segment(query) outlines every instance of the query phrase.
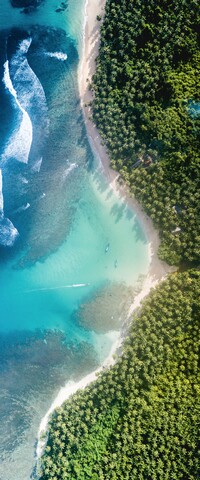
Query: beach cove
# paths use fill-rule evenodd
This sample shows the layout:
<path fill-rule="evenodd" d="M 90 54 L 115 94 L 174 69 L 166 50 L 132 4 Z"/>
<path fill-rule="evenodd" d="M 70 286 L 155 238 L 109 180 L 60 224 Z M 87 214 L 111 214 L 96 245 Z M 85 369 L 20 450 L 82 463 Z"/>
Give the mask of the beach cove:
<path fill-rule="evenodd" d="M 98 56 L 98 52 L 100 39 L 100 28 L 104 13 L 106 0 L 86 0 L 83 31 L 83 43 L 80 48 L 80 58 L 78 75 L 79 91 L 89 143 L 94 154 L 97 159 L 97 166 L 106 178 L 110 187 L 115 193 L 121 199 L 136 213 L 139 218 L 148 240 L 148 247 L 150 262 L 149 270 L 147 275 L 144 279 L 139 290 L 129 308 L 127 316 L 117 339 L 113 344 L 108 356 L 103 363 L 101 367 L 92 372 L 77 382 L 68 382 L 60 391 L 58 395 L 40 424 L 36 454 L 39 469 L 39 461 L 46 443 L 46 437 L 43 433 L 48 432 L 48 422 L 55 409 L 60 407 L 66 400 L 79 390 L 83 389 L 94 381 L 100 373 L 114 364 L 117 358 L 121 353 L 121 348 L 124 340 L 128 334 L 129 325 L 132 319 L 132 316 L 142 304 L 142 300 L 148 295 L 151 289 L 156 287 L 158 283 L 164 280 L 169 272 L 174 270 L 174 269 L 158 259 L 157 253 L 160 241 L 158 233 L 153 226 L 152 222 L 142 209 L 136 199 L 131 197 L 127 187 L 119 183 L 119 174 L 109 167 L 110 160 L 106 148 L 92 119 L 92 111 L 90 105 L 93 99 L 93 95 L 89 86 L 92 81 L 92 77 L 95 72 L 95 60 Z"/>
<path fill-rule="evenodd" d="M 76 73 L 78 58 L 74 44 L 74 23 L 67 21 L 71 41 L 66 44 L 65 36 L 59 32 L 59 39 L 55 29 L 59 24 L 66 29 L 65 15 L 70 13 L 77 23 L 76 47 L 81 45 L 80 25 L 85 18 L 84 51 L 79 72 L 79 87 L 82 105 L 87 101 L 83 91 L 87 84 L 86 80 L 93 70 L 87 70 L 93 57 L 93 66 L 98 47 L 99 31 L 95 8 L 103 9 L 103 3 L 74 5 L 70 1 L 67 12 L 62 12 L 62 22 L 56 14 L 50 16 L 49 43 L 43 38 L 42 48 L 38 51 L 38 45 L 42 37 L 42 29 L 30 27 L 38 22 L 37 12 L 24 20 L 23 14 L 15 10 L 12 19 L 12 26 L 28 27 L 28 35 L 33 37 L 32 44 L 27 42 L 24 32 L 10 45 L 10 79 L 14 78 L 17 59 L 15 42 L 21 42 L 20 60 L 28 67 L 23 55 L 30 50 L 28 58 L 32 73 L 29 69 L 30 85 L 37 85 L 43 101 L 43 120 L 46 126 L 47 147 L 42 143 L 30 152 L 28 163 L 18 164 L 12 181 L 19 180 L 21 190 L 14 195 L 17 205 L 8 204 L 9 200 L 6 190 L 13 186 L 9 182 L 9 163 L 2 167 L 2 203 L 19 232 L 19 241 L 26 237 L 26 244 L 15 250 L 10 262 L 3 252 L 1 274 L 1 296 L 3 308 L 1 322 L 3 353 L 8 356 L 1 378 L 2 385 L 6 387 L 2 397 L 2 418 L 6 419 L 8 431 L 12 428 L 13 438 L 6 437 L 2 443 L 2 461 L 0 475 L 6 480 L 16 477 L 16 467 L 19 480 L 25 480 L 33 462 L 33 445 L 40 419 L 49 408 L 51 412 L 74 392 L 92 381 L 95 377 L 100 365 L 108 366 L 112 363 L 114 353 L 119 346 L 125 333 L 120 335 L 122 326 L 129 315 L 156 282 L 165 275 L 165 265 L 159 263 L 156 256 L 157 242 L 150 223 L 140 209 L 117 184 L 116 175 L 108 167 L 108 160 L 98 135 L 89 119 L 85 116 L 88 137 L 95 159 L 88 145 L 83 123 L 80 119 Z M 33 126 L 38 117 L 22 91 L 19 80 L 14 86 L 22 105 L 29 113 Z M 50 72 L 55 75 L 54 82 L 49 85 L 39 64 L 42 55 Z M 39 12 L 42 24 L 49 24 L 44 4 Z M 62 128 L 58 129 L 56 113 L 59 111 L 63 121 Z M 48 414 L 40 427 L 40 432 L 47 427 Z M 4 149 L 4 162 L 8 162 L 9 148 Z M 102 330 L 100 324 L 104 315 L 108 324 Z M 9 28 L 9 5 L 4 28 Z M 43 92 L 32 72 L 37 72 Z M 2 89 L 6 84 L 5 69 L 2 68 L 4 81 Z M 24 376 L 22 388 L 19 379 L 22 371 Z M 96 325 L 90 323 L 95 311 Z M 34 97 L 34 104 L 38 109 L 39 100 Z M 39 147 L 43 153 L 42 164 L 39 155 Z M 13 371 L 16 379 L 11 385 Z M 7 86 L 6 102 L 10 91 Z M 15 126 L 15 142 L 18 133 Z M 25 146 L 30 145 L 30 136 Z M 152 264 L 149 271 L 149 256 Z M 32 171 L 28 170 L 30 160 Z M 26 227 L 30 218 L 28 233 Z M 122 296 L 119 303 L 119 289 Z M 127 309 L 123 319 L 125 304 Z M 70 93 L 66 98 L 67 87 Z M 119 315 L 116 322 L 111 321 Z M 71 384 L 66 383 L 69 376 Z M 33 130 L 33 139 L 37 132 Z M 79 14 L 77 21 L 76 7 Z M 57 161 L 55 169 L 55 154 Z M 13 423 L 13 409 L 15 414 Z"/>
<path fill-rule="evenodd" d="M 81 59 L 79 65 L 79 88 L 80 96 L 88 138 L 92 149 L 100 162 L 100 167 L 108 180 L 111 188 L 125 201 L 127 205 L 131 207 L 138 216 L 141 222 L 149 243 L 150 267 L 148 274 L 148 278 L 145 283 L 149 285 L 149 289 L 155 286 L 168 272 L 172 270 L 165 262 L 161 262 L 158 258 L 157 253 L 160 242 L 158 233 L 153 226 L 151 219 L 147 216 L 138 202 L 130 193 L 123 181 L 123 185 L 118 182 L 119 178 L 119 174 L 115 171 L 111 169 L 109 165 L 110 161 L 106 148 L 92 119 L 92 113 L 90 104 L 93 99 L 93 94 L 89 86 L 92 81 L 92 77 L 95 72 L 96 59 L 98 54 L 100 39 L 100 29 L 104 14 L 106 0 L 86 0 L 85 5 L 85 15 L 84 24 L 83 45 Z"/>
<path fill-rule="evenodd" d="M 148 238 L 153 260 L 137 296 L 131 301 L 132 321 L 127 322 L 128 312 L 120 336 L 126 337 L 122 346 L 118 348 L 114 359 L 108 358 L 104 364 L 106 368 L 112 362 L 112 368 L 96 369 L 98 377 L 94 383 L 95 373 L 85 377 L 81 382 L 66 385 L 57 401 L 63 406 L 55 411 L 47 428 L 48 434 L 47 446 L 41 461 L 41 479 L 47 480 L 53 475 L 60 478 L 102 479 L 162 477 L 174 475 L 198 477 L 198 412 L 198 393 L 193 386 L 198 383 L 198 359 L 195 355 L 199 341 L 198 330 L 198 309 L 199 273 L 193 269 L 189 272 L 187 263 L 180 272 L 170 275 L 149 294 L 140 310 L 136 311 L 148 287 L 155 284 L 156 273 L 160 274 L 164 265 L 156 266 L 151 234 L 151 225 L 145 216 L 144 221 L 150 230 Z M 169 158 L 165 158 L 165 135 L 170 138 L 167 149 L 169 153 L 174 141 L 171 129 L 165 131 L 165 121 L 161 122 L 164 134 L 164 139 L 159 134 L 159 115 L 167 112 L 165 83 L 167 75 L 174 71 L 174 60 L 181 37 L 176 29 L 178 21 L 182 26 L 181 31 L 185 31 L 185 37 L 190 39 L 183 19 L 191 20 L 194 48 L 198 48 L 196 37 L 197 19 L 186 4 L 177 12 L 175 2 L 166 10 L 166 5 L 157 7 L 156 2 L 149 9 L 142 5 L 126 2 L 106 2 L 105 21 L 101 27 L 102 39 L 96 71 L 91 87 L 96 89 L 92 112 L 90 108 L 93 97 L 86 92 L 86 85 L 82 84 L 80 90 L 84 92 L 82 100 L 90 143 L 93 150 L 101 148 L 102 168 L 112 184 L 112 190 L 123 196 L 127 205 L 130 201 L 127 188 L 121 188 L 122 179 L 126 178 L 130 187 L 154 221 L 160 233 L 161 239 L 159 255 L 172 265 L 182 258 L 196 258 L 196 239 L 198 244 L 198 230 L 194 232 L 192 220 L 188 232 L 183 220 L 188 209 L 187 222 L 197 217 L 198 204 L 188 203 L 189 192 L 193 191 L 195 200 L 197 183 L 184 175 L 189 190 L 184 192 L 185 183 L 182 177 L 182 165 L 176 164 L 176 180 L 170 168 Z M 85 47 L 88 61 L 92 65 L 92 52 L 97 53 L 96 47 L 98 43 L 97 27 L 92 24 L 91 35 L 87 36 L 91 25 L 89 19 L 93 6 L 89 4 L 86 26 L 86 41 L 90 40 Z M 92 124 L 92 113 L 99 129 L 109 148 L 111 164 L 121 173 L 122 178 L 110 172 L 103 144 Z M 182 105 L 170 117 L 180 119 L 177 129 L 181 126 L 178 149 L 185 137 L 182 128 Z M 174 189 L 179 206 L 179 181 L 176 186 L 177 177 L 181 184 L 183 201 L 183 219 L 181 209 L 176 208 Z M 194 147 L 194 131 L 188 139 L 189 161 Z M 155 123 L 144 113 L 151 112 L 152 103 L 156 105 Z M 146 42 L 146 26 L 150 24 L 153 43 Z M 154 54 L 154 44 L 163 56 L 163 64 Z M 86 66 L 86 81 L 91 83 L 92 70 Z M 99 9 L 98 13 L 98 24 L 102 22 L 103 10 Z M 163 47 L 169 26 L 169 44 Z M 157 78 L 164 87 L 161 93 L 158 87 Z M 194 74 L 190 69 L 191 86 Z M 198 93 L 190 87 L 192 96 Z M 149 91 L 149 80 L 152 86 L 151 95 Z M 70 399 L 62 405 L 63 398 Z M 79 85 L 83 78 L 79 74 Z M 175 237 L 173 228 L 179 233 Z M 102 321 L 105 315 L 101 309 Z M 169 49 L 172 56 L 168 59 Z M 173 106 L 173 94 L 170 101 Z M 188 177 L 192 171 L 188 168 Z M 85 65 L 83 56 L 82 69 Z M 157 16 L 159 10 L 160 23 Z M 188 54 L 190 59 L 189 41 Z"/>

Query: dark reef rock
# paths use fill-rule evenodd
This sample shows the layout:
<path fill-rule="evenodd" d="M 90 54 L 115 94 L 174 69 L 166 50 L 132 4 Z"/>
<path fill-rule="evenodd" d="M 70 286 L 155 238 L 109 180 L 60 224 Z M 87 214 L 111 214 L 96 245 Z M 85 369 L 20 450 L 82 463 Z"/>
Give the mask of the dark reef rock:
<path fill-rule="evenodd" d="M 66 10 L 67 8 L 67 2 L 61 2 L 60 8 L 59 6 L 55 11 L 59 13 L 60 12 L 62 12 Z"/>
<path fill-rule="evenodd" d="M 27 9 L 31 8 L 31 11 L 39 6 L 40 6 L 43 1 L 44 0 L 10 0 L 13 7 L 18 8 L 29 8 Z"/>

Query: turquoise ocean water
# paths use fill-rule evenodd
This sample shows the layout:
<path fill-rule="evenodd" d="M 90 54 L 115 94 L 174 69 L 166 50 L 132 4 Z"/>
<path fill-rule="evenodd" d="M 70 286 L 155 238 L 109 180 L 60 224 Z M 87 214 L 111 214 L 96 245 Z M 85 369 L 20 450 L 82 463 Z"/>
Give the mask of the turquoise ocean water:
<path fill-rule="evenodd" d="M 137 217 L 111 189 L 90 149 L 80 108 L 77 81 L 77 71 L 81 47 L 84 10 L 84 0 L 69 0 L 65 2 L 54 0 L 44 0 L 34 8 L 14 8 L 9 0 L 0 3 L 0 248 L 0 472 L 0 480 L 26 480 L 30 478 L 34 463 L 35 442 L 40 422 L 61 387 L 70 379 L 76 380 L 93 370 L 103 362 L 118 334 L 135 287 L 143 276 L 147 274 L 149 262 L 147 240 Z"/>

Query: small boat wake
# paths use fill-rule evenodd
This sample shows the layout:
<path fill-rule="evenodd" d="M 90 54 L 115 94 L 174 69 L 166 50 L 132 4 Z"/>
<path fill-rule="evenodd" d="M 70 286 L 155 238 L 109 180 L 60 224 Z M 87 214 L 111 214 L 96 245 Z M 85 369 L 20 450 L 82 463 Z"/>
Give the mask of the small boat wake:
<path fill-rule="evenodd" d="M 26 290 L 24 293 L 31 293 L 35 292 L 44 291 L 56 290 L 70 288 L 75 288 L 86 287 L 90 285 L 89 283 L 81 283 L 79 284 L 73 284 L 60 286 L 54 287 L 42 287 L 42 288 Z"/>

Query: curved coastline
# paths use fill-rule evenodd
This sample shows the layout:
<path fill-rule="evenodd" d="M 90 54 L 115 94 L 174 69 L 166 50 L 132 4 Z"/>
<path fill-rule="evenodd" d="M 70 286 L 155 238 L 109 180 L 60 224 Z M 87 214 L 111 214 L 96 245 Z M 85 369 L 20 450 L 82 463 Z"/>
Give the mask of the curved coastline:
<path fill-rule="evenodd" d="M 83 32 L 83 47 L 80 53 L 81 57 L 79 65 L 78 76 L 78 82 L 81 105 L 83 112 L 88 139 L 92 150 L 99 162 L 99 166 L 106 177 L 110 186 L 120 198 L 124 200 L 134 211 L 138 217 L 148 240 L 149 253 L 150 259 L 150 266 L 148 275 L 143 285 L 141 293 L 141 299 L 147 295 L 150 289 L 156 285 L 160 281 L 165 278 L 168 272 L 176 270 L 159 259 L 157 255 L 158 248 L 160 243 L 160 239 L 158 233 L 155 229 L 151 220 L 146 214 L 139 203 L 130 193 L 126 185 L 119 185 L 118 179 L 119 175 L 116 171 L 112 170 L 109 165 L 110 161 L 106 148 L 94 123 L 93 124 L 91 108 L 88 104 L 94 99 L 91 91 L 88 86 L 92 79 L 92 77 L 95 72 L 95 60 L 98 54 L 100 39 L 100 31 L 101 21 L 97 20 L 97 16 L 103 18 L 106 0 L 86 0 L 85 5 L 85 12 Z M 131 306 L 130 313 L 137 307 Z"/>
<path fill-rule="evenodd" d="M 65 386 L 61 388 L 50 408 L 42 420 L 38 432 L 38 439 L 36 449 L 36 461 L 38 467 L 46 442 L 46 435 L 49 419 L 54 410 L 62 405 L 62 403 L 79 390 L 84 388 L 94 381 L 99 373 L 104 369 L 113 365 L 115 361 L 114 354 L 120 354 L 122 344 L 126 334 L 130 317 L 135 310 L 140 307 L 142 301 L 157 284 L 165 278 L 168 273 L 174 269 L 158 259 L 157 252 L 160 241 L 158 233 L 154 228 L 151 220 L 145 213 L 135 198 L 131 197 L 127 187 L 119 185 L 117 181 L 119 174 L 109 167 L 109 157 L 103 143 L 98 131 L 91 118 L 91 107 L 86 106 L 92 99 L 92 94 L 88 87 L 88 83 L 90 82 L 95 71 L 95 59 L 98 54 L 100 35 L 100 28 L 101 22 L 97 20 L 97 15 L 103 16 L 106 0 L 85 0 L 85 7 L 83 29 L 83 43 L 78 72 L 78 82 L 81 105 L 83 112 L 87 135 L 92 150 L 99 163 L 98 167 L 106 177 L 110 187 L 114 190 L 118 197 L 122 198 L 134 211 L 138 217 L 148 240 L 150 263 L 149 271 L 147 276 L 143 283 L 142 288 L 135 298 L 129 310 L 128 318 L 126 324 L 119 333 L 117 340 L 113 344 L 110 353 L 104 362 L 101 367 L 90 373 L 80 380 L 76 382 L 68 381 Z"/>

